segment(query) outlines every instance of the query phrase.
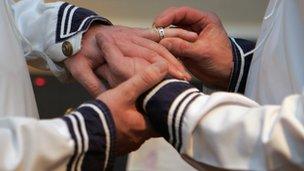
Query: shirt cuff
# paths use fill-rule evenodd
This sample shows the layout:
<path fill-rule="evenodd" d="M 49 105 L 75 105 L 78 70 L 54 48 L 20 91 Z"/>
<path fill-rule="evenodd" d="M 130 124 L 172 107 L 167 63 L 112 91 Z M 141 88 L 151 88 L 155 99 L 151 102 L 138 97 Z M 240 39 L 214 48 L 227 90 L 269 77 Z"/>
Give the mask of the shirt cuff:
<path fill-rule="evenodd" d="M 230 80 L 228 91 L 231 92 L 235 92 L 239 93 L 244 94 L 246 86 L 248 74 L 250 69 L 251 63 L 253 57 L 255 45 L 255 43 L 247 40 L 241 39 L 230 38 L 231 44 L 232 44 L 233 56 L 234 67 L 231 75 Z"/>
<path fill-rule="evenodd" d="M 61 62 L 70 56 L 75 55 L 81 49 L 81 45 L 82 35 L 88 30 L 92 23 L 99 23 L 105 25 L 113 25 L 110 21 L 94 12 L 90 10 L 83 8 L 77 7 L 68 3 L 63 3 L 60 7 L 58 13 L 55 44 L 47 48 L 45 52 L 54 62 Z"/>
<path fill-rule="evenodd" d="M 200 91 L 189 84 L 188 82 L 175 79 L 167 79 L 161 83 L 154 88 L 150 91 L 146 93 L 140 98 L 139 98 L 137 106 L 147 117 L 156 131 L 160 133 L 163 137 L 179 151 L 180 151 L 182 145 L 183 129 L 183 125 L 185 114 L 190 105 L 199 97 L 204 95 Z"/>
<path fill-rule="evenodd" d="M 63 119 L 67 125 L 72 138 L 75 143 L 74 149 L 74 153 L 67 166 L 67 170 L 111 170 L 113 165 L 114 159 L 115 140 L 116 138 L 115 125 L 110 111 L 106 105 L 102 102 L 97 100 L 86 103 L 80 106 L 77 110 L 66 116 Z"/>

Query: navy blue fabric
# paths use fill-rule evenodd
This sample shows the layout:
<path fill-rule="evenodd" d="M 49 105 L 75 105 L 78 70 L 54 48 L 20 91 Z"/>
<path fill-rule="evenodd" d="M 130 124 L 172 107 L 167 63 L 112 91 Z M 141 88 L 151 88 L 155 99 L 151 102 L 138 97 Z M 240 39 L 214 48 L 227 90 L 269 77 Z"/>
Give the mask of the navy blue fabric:
<path fill-rule="evenodd" d="M 235 90 L 236 85 L 237 83 L 241 68 L 241 56 L 240 52 L 236 46 L 233 41 L 230 40 L 231 42 L 233 54 L 233 61 L 234 65 L 230 80 L 230 83 L 228 89 L 229 92 L 234 92 Z"/>
<path fill-rule="evenodd" d="M 182 131 L 183 126 L 182 122 L 183 124 L 185 114 L 189 107 L 200 95 L 201 94 L 198 94 L 193 97 L 192 98 L 185 107 L 182 113 L 182 114 L 179 124 L 179 129 L 178 131 L 180 140 L 179 138 L 179 144 L 176 144 L 177 148 L 177 151 L 180 152 L 181 152 L 181 149 L 183 140 L 183 136 Z"/>
<path fill-rule="evenodd" d="M 146 108 L 146 114 L 149 119 L 150 120 L 153 127 L 160 133 L 161 133 L 164 138 L 168 140 L 169 139 L 169 135 L 167 122 L 168 114 L 170 108 L 175 99 L 183 92 L 193 87 L 190 84 L 186 83 L 178 82 L 180 83 L 170 83 L 161 88 L 148 102 Z"/>
<path fill-rule="evenodd" d="M 76 158 L 76 166 L 78 165 L 80 160 L 80 157 L 83 153 L 84 155 L 85 150 L 84 152 L 84 136 L 82 132 L 81 130 L 80 132 L 81 128 L 79 118 L 75 115 L 70 115 L 75 118 L 77 124 L 77 128 L 78 128 L 81 140 L 81 146 L 79 147 L 81 151 L 80 153 L 81 155 L 78 155 L 78 158 Z"/>
<path fill-rule="evenodd" d="M 82 116 L 84 120 L 85 129 L 88 135 L 88 140 L 89 146 L 87 151 L 85 151 L 84 146 L 84 135 L 82 134 L 80 120 L 76 114 L 70 114 L 68 118 L 66 115 L 63 119 L 66 123 L 69 129 L 71 136 L 75 143 L 74 153 L 69 162 L 67 166 L 67 170 L 72 170 L 72 164 L 75 163 L 75 166 L 79 166 L 80 156 L 82 156 L 76 153 L 80 149 L 81 154 L 85 154 L 81 166 L 81 170 L 104 170 L 105 154 L 107 146 L 106 137 L 106 133 L 104 129 L 104 126 L 101 120 L 99 113 L 90 107 L 82 107 L 77 109 L 77 110 Z M 100 101 L 93 101 L 85 104 L 91 104 L 98 108 L 102 111 L 101 115 L 105 116 L 107 127 L 108 125 L 111 146 L 110 150 L 108 163 L 105 170 L 112 170 L 114 159 L 115 140 L 116 136 L 115 127 L 113 119 L 110 111 L 104 103 Z M 80 140 L 77 140 L 74 131 L 76 131 L 80 134 Z M 70 117 L 76 120 L 75 126 L 70 118 Z M 77 130 L 73 130 L 73 126 L 76 127 Z"/>
<path fill-rule="evenodd" d="M 176 116 L 181 106 L 181 105 L 185 100 L 186 99 L 190 96 L 195 93 L 198 93 L 198 91 L 194 91 L 196 92 L 191 92 L 186 95 L 185 96 L 178 104 L 174 111 L 173 116 L 172 127 L 171 125 L 173 134 L 172 137 L 173 135 L 172 139 L 173 139 L 172 143 L 175 147 L 176 141 L 177 143 L 177 138 L 175 133 L 176 131 L 175 125 L 176 123 Z"/>
<path fill-rule="evenodd" d="M 74 153 L 70 159 L 67 166 L 67 170 L 70 171 L 72 168 L 72 164 L 73 162 L 76 158 L 77 153 L 78 149 L 79 148 L 77 143 L 76 143 L 77 141 L 74 130 L 73 131 L 73 126 L 71 121 L 70 118 L 66 117 L 63 117 L 63 119 L 66 123 L 67 125 L 72 138 L 75 143 L 74 149 Z"/>
<path fill-rule="evenodd" d="M 253 54 L 251 54 L 245 57 L 244 60 L 245 64 L 244 65 L 243 72 L 243 76 L 242 76 L 240 85 L 238 89 L 236 87 L 238 79 L 240 75 L 241 68 L 242 62 L 241 64 L 242 57 L 240 52 L 235 43 L 231 40 L 230 39 L 231 42 L 233 54 L 233 59 L 234 65 L 230 80 L 230 83 L 228 89 L 229 92 L 235 92 L 239 93 L 244 94 L 246 87 L 248 74 L 250 69 L 251 63 L 253 56 Z M 255 44 L 254 42 L 243 39 L 235 39 L 235 40 L 239 46 L 240 46 L 244 53 L 245 55 L 248 51 L 249 52 L 255 48 Z"/>
<path fill-rule="evenodd" d="M 108 108 L 106 104 L 99 100 L 94 100 L 96 101 L 92 101 L 92 103 L 101 109 L 104 114 L 105 117 L 110 131 L 110 136 L 111 146 L 109 156 L 108 164 L 106 168 L 106 170 L 112 170 L 114 162 L 115 156 L 114 158 L 115 154 L 116 136 L 116 129 L 113 117 L 112 116 L 110 109 Z"/>
<path fill-rule="evenodd" d="M 86 125 L 86 129 L 88 134 L 89 140 L 89 148 L 84 157 L 83 161 L 82 166 L 81 165 L 82 170 L 93 170 L 94 168 L 97 170 L 103 170 L 104 166 L 106 142 L 105 136 L 106 137 L 104 129 L 99 116 L 100 115 L 96 114 L 94 110 L 88 107 L 83 107 L 77 110 L 85 115 L 83 115 Z"/>
<path fill-rule="evenodd" d="M 63 3 L 60 7 L 58 14 L 56 32 L 56 43 L 65 41 L 67 39 L 75 35 L 80 32 L 85 31 L 86 31 L 93 22 L 96 22 L 105 25 L 112 25 L 112 23 L 108 20 L 107 19 L 100 16 L 94 12 L 90 10 L 82 8 L 78 8 L 76 9 L 71 17 L 72 17 L 71 23 L 69 23 L 70 15 L 72 11 L 73 8 L 77 8 L 74 6 L 68 7 L 69 3 Z M 64 25 L 63 32 L 61 32 L 62 22 L 64 23 Z M 69 27 L 70 25 L 71 30 L 68 32 L 67 28 Z M 65 8 L 69 8 L 66 13 L 65 15 L 64 12 L 67 9 Z M 65 20 L 64 21 L 62 20 L 65 16 Z"/>

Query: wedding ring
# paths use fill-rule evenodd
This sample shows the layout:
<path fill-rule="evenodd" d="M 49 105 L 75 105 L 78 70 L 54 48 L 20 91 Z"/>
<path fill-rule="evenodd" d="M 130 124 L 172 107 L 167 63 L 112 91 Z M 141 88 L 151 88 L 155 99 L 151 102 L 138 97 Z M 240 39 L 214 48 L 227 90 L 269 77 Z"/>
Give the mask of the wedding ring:
<path fill-rule="evenodd" d="M 165 38 L 165 31 L 163 27 L 159 27 L 158 29 L 157 27 L 157 31 L 161 40 Z"/>

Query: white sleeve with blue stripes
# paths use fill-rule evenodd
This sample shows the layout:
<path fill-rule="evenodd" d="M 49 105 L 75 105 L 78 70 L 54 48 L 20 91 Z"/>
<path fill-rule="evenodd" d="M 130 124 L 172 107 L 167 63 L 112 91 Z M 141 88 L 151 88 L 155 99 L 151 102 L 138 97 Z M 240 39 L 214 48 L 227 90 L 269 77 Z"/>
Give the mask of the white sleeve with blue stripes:
<path fill-rule="evenodd" d="M 95 22 L 106 25 L 111 25 L 111 22 L 92 11 L 87 9 L 75 6 L 71 4 L 59 1 L 52 3 L 45 3 L 44 0 L 21 0 L 15 3 L 11 0 L 5 0 L 7 5 L 8 12 L 10 13 L 11 19 L 15 24 L 16 32 L 23 46 L 24 52 L 29 64 L 42 69 L 50 69 L 54 74 L 56 76 L 62 80 L 65 80 L 66 74 L 65 69 L 56 64 L 57 62 L 61 62 L 68 57 L 66 53 L 63 52 L 62 47 L 67 41 L 71 46 L 70 56 L 76 54 L 81 48 L 81 41 L 83 33 L 87 31 L 91 24 Z"/>
<path fill-rule="evenodd" d="M 151 122 L 155 129 L 192 165 L 200 170 L 211 170 L 219 168 L 233 170 L 304 170 L 303 158 L 304 150 L 304 95 L 295 95 L 288 97 L 283 101 L 281 106 L 275 105 L 261 106 L 249 99 L 239 94 L 219 92 L 209 96 L 202 93 L 187 82 L 168 78 L 142 97 L 138 104 Z"/>
<path fill-rule="evenodd" d="M 100 101 L 92 101 L 82 105 L 74 112 L 61 118 L 49 120 L 40 120 L 20 118 L 8 118 L 0 119 L 0 170 L 23 170 L 27 171 L 60 170 L 111 170 L 113 164 L 115 144 L 115 126 L 110 111 L 105 104 Z"/>

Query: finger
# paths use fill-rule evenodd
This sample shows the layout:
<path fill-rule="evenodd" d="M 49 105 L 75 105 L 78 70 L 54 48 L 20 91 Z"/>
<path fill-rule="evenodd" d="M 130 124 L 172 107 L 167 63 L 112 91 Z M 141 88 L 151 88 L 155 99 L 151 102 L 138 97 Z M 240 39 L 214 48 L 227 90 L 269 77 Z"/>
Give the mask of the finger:
<path fill-rule="evenodd" d="M 88 91 L 91 96 L 96 97 L 103 92 L 106 91 L 106 87 L 105 87 L 94 73 L 91 68 L 90 68 L 87 66 L 81 66 L 81 64 L 79 64 L 77 69 L 72 71 L 71 73 L 76 80 Z"/>
<path fill-rule="evenodd" d="M 157 59 L 164 59 L 168 64 L 170 73 L 173 73 L 179 75 L 179 76 L 176 77 L 182 79 L 187 79 L 187 80 L 191 79 L 191 77 L 186 71 L 184 67 L 168 50 L 164 47 L 157 43 L 150 40 L 139 37 L 133 39 L 133 43 L 151 50 L 155 53 L 155 52 L 159 55 L 153 56 Z M 180 75 L 178 74 L 182 73 L 182 75 Z"/>
<path fill-rule="evenodd" d="M 119 46 L 122 52 L 125 56 L 132 56 L 132 58 L 138 58 L 137 60 L 143 59 L 149 63 L 151 64 L 156 62 L 160 60 L 165 60 L 164 57 L 161 56 L 156 52 L 145 47 L 135 44 L 131 42 L 118 42 L 118 46 Z M 184 79 L 186 78 L 188 80 L 191 78 L 185 74 L 181 71 L 175 67 L 170 65 L 169 69 L 170 73 L 170 75 L 179 79 Z"/>
<path fill-rule="evenodd" d="M 165 37 L 178 37 L 185 40 L 192 42 L 196 40 L 197 40 L 198 36 L 197 33 L 186 30 L 179 28 L 166 28 L 164 29 L 165 33 Z M 152 28 L 150 29 L 146 29 L 145 31 L 141 32 L 140 37 L 143 37 L 152 40 L 156 42 L 158 42 L 162 39 L 161 38 L 157 29 L 156 28 Z"/>
<path fill-rule="evenodd" d="M 176 38 L 180 38 L 186 41 L 193 42 L 197 40 L 198 36 L 198 34 L 194 32 L 189 31 L 179 28 L 166 28 L 165 31 L 165 38 L 171 38 L 169 37 Z"/>
<path fill-rule="evenodd" d="M 112 42 L 108 42 L 104 36 L 100 35 L 97 39 L 97 43 L 101 50 L 105 59 L 111 70 L 119 76 L 126 78 L 130 77 L 131 76 L 130 74 L 132 73 L 127 72 L 130 70 L 126 67 L 129 67 L 128 64 L 130 61 L 128 60 L 117 46 L 117 45 Z"/>
<path fill-rule="evenodd" d="M 190 42 L 188 42 L 179 38 L 165 38 L 159 43 L 162 45 L 170 51 L 173 55 L 178 56 L 182 56 L 192 58 L 197 56 L 200 52 L 199 48 L 197 51 L 195 48 L 195 44 Z"/>
<path fill-rule="evenodd" d="M 115 79 L 113 79 L 113 76 L 109 67 L 107 64 L 105 64 L 99 67 L 95 70 L 96 75 L 101 79 L 105 79 L 108 84 L 111 88 L 115 87 L 119 84 L 115 82 Z"/>
<path fill-rule="evenodd" d="M 89 62 L 87 61 L 85 56 L 84 56 L 80 53 L 79 53 L 74 56 L 65 60 L 64 63 L 65 65 L 72 75 L 74 79 L 78 81 L 93 97 L 99 96 L 98 95 L 107 89 L 105 87 L 94 73 L 91 68 Z"/>
<path fill-rule="evenodd" d="M 209 19 L 209 15 L 210 13 L 187 7 L 182 7 L 180 8 L 170 9 L 166 10 L 162 13 L 155 19 L 154 24 L 157 27 L 166 27 L 172 25 L 183 26 L 187 26 L 191 25 L 191 26 L 195 27 L 195 30 L 203 28 L 210 21 Z"/>
<path fill-rule="evenodd" d="M 156 24 L 158 23 L 155 23 L 156 19 L 161 18 L 163 18 L 165 15 L 173 13 L 179 8 L 177 7 L 170 7 L 166 9 L 160 13 L 156 16 L 153 24 L 152 25 L 153 27 L 157 27 L 161 26 Z M 165 25 L 167 26 L 163 25 L 162 27 L 167 27 L 171 25 Z"/>
<path fill-rule="evenodd" d="M 117 87 L 122 93 L 128 95 L 133 102 L 142 94 L 150 89 L 160 82 L 166 75 L 168 71 L 168 67 L 166 63 L 162 61 L 161 61 L 151 65 L 141 73 L 137 74 L 133 77 L 124 83 Z"/>

